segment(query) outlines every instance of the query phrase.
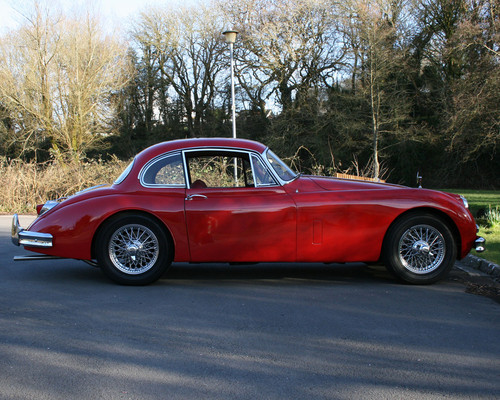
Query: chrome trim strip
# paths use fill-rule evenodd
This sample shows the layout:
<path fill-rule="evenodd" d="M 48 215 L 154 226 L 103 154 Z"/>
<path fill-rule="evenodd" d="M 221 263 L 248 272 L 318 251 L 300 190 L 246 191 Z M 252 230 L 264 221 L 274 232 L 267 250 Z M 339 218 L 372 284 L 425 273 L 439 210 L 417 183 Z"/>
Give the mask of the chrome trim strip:
<path fill-rule="evenodd" d="M 208 147 L 193 148 L 183 149 L 182 154 L 184 166 L 185 177 L 186 181 L 187 189 L 191 189 L 191 183 L 189 179 L 189 175 L 187 157 L 187 153 L 208 152 L 212 152 L 216 153 L 219 152 L 242 153 L 247 154 L 250 159 L 250 153 L 254 153 L 251 150 L 232 147 L 218 147 L 206 146 Z"/>
<path fill-rule="evenodd" d="M 99 264 L 96 261 L 92 260 L 81 260 L 83 261 L 89 265 L 96 268 L 100 268 Z"/>
<path fill-rule="evenodd" d="M 174 150 L 159 155 L 148 161 L 141 169 L 138 176 L 141 186 L 149 188 L 183 188 L 190 189 L 189 176 L 187 165 L 187 153 L 208 151 L 213 152 L 223 151 L 232 152 L 245 153 L 249 155 L 249 159 L 253 155 L 258 157 L 269 172 L 275 181 L 275 184 L 263 185 L 255 185 L 255 187 L 264 187 L 283 186 L 298 178 L 301 174 L 297 174 L 294 178 L 288 181 L 282 180 L 268 161 L 266 154 L 269 148 L 266 148 L 262 154 L 253 150 L 243 148 L 222 146 L 218 147 L 209 146 L 203 147 L 194 147 Z M 181 154 L 184 171 L 185 185 L 164 185 L 148 184 L 144 182 L 143 177 L 146 169 L 158 160 L 176 155 L 180 153 Z"/>
<path fill-rule="evenodd" d="M 15 261 L 35 261 L 50 260 L 63 259 L 62 257 L 46 255 L 26 255 L 24 256 L 14 256 L 13 259 Z"/>
<path fill-rule="evenodd" d="M 14 245 L 19 246 L 21 245 L 31 247 L 44 248 L 48 248 L 52 247 L 53 243 L 53 237 L 51 234 L 45 233 L 27 231 L 20 226 L 18 215 L 14 214 L 12 222 L 11 235 L 11 239 Z"/>
<path fill-rule="evenodd" d="M 184 164 L 186 187 L 187 189 L 191 189 L 189 181 L 189 176 L 187 162 L 187 153 L 192 153 L 208 151 L 211 152 L 218 152 L 220 151 L 238 153 L 243 153 L 248 155 L 250 164 L 252 164 L 251 159 L 251 155 L 255 156 L 260 159 L 262 163 L 269 172 L 275 181 L 276 182 L 283 182 L 277 179 L 277 175 L 273 168 L 269 164 L 269 163 L 263 155 L 256 151 L 248 149 L 233 147 L 201 147 L 199 148 L 190 148 L 181 150 Z M 271 187 L 280 186 L 280 184 L 276 183 L 273 185 L 256 185 L 254 182 L 255 188 L 262 187 Z M 252 165 L 252 173 L 254 173 L 253 169 Z M 267 147 L 265 151 L 269 150 Z M 255 181 L 255 174 L 254 176 L 253 176 Z"/>

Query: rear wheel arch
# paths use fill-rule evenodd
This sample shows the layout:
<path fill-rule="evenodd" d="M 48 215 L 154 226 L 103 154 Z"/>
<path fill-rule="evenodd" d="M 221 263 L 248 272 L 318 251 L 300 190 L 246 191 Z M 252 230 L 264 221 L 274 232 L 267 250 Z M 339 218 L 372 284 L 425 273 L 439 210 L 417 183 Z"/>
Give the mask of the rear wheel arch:
<path fill-rule="evenodd" d="M 92 244 L 91 251 L 92 259 L 96 259 L 97 241 L 101 232 L 106 226 L 123 217 L 128 215 L 131 216 L 144 216 L 149 218 L 155 221 L 164 231 L 169 241 L 175 257 L 175 244 L 172 233 L 171 233 L 169 228 L 165 224 L 165 223 L 153 214 L 146 212 L 142 210 L 127 210 L 118 212 L 109 216 L 100 223 L 98 227 L 94 233 L 92 240 Z"/>

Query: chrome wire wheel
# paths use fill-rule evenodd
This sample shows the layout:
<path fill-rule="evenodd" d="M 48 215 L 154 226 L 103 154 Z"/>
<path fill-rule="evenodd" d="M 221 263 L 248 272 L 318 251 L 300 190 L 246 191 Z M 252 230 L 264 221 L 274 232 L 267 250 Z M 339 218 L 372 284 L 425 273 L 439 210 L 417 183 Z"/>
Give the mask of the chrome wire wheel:
<path fill-rule="evenodd" d="M 398 253 L 401 264 L 408 270 L 416 274 L 427 274 L 435 270 L 441 266 L 446 255 L 446 241 L 440 231 L 432 226 L 423 224 L 413 226 L 406 230 L 402 235 L 399 241 L 398 249 Z"/>
<path fill-rule="evenodd" d="M 108 254 L 109 258 L 115 267 L 122 272 L 129 275 L 137 275 L 149 271 L 155 264 L 158 258 L 160 249 L 158 238 L 149 227 L 138 224 L 129 224 L 121 227 L 114 232 L 110 239 L 108 249 Z"/>

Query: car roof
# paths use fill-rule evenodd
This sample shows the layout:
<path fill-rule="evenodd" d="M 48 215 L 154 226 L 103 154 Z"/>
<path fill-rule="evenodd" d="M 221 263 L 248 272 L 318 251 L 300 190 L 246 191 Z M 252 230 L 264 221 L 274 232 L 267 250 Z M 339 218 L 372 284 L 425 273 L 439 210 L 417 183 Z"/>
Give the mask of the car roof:
<path fill-rule="evenodd" d="M 192 149 L 217 148 L 240 149 L 254 151 L 261 153 L 263 153 L 267 147 L 261 143 L 254 141 L 245 139 L 223 138 L 194 138 L 190 139 L 182 139 L 169 141 L 156 144 L 140 152 L 137 156 L 143 162 L 162 154 L 177 150 Z"/>

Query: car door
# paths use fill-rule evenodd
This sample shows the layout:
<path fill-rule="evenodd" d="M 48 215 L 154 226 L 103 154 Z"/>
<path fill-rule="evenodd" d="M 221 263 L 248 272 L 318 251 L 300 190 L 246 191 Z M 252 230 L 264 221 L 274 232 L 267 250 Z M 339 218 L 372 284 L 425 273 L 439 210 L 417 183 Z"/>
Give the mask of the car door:
<path fill-rule="evenodd" d="M 185 211 L 191 262 L 255 262 L 296 261 L 296 209 L 294 201 L 274 179 L 258 155 L 243 151 L 206 149 L 202 151 L 190 151 L 184 153 L 189 185 L 186 190 Z"/>

